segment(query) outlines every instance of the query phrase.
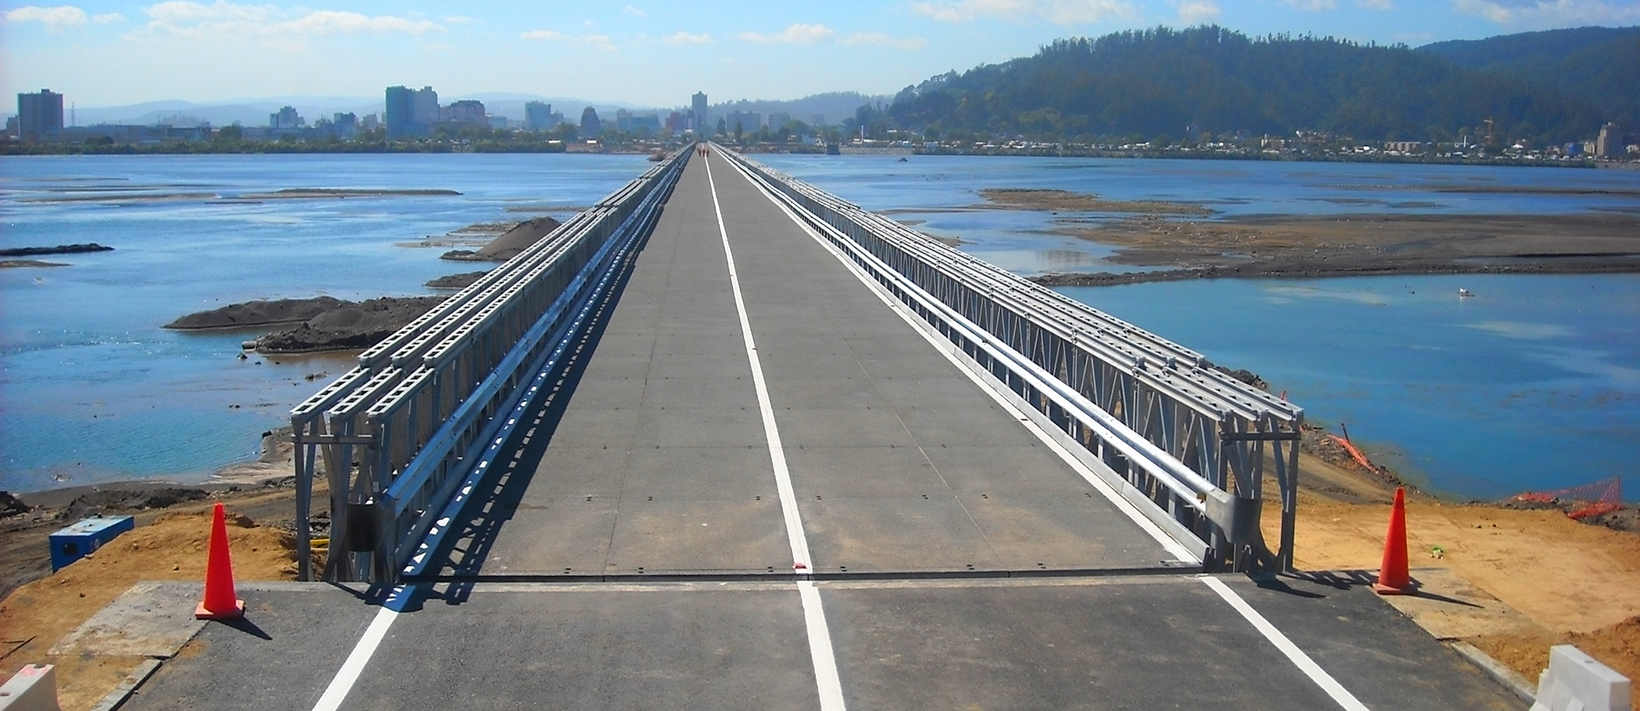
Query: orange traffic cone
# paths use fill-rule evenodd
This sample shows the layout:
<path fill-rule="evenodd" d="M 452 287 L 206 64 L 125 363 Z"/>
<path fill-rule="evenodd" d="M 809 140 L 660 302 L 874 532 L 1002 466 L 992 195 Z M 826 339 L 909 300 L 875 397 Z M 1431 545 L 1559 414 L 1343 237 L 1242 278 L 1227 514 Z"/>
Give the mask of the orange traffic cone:
<path fill-rule="evenodd" d="M 1410 594 L 1415 587 L 1410 578 L 1406 532 L 1404 488 L 1397 487 L 1381 565 L 1378 580 L 1374 587 L 1375 592 L 1385 595 L 1394 594 Z"/>
<path fill-rule="evenodd" d="M 219 501 L 214 508 L 209 546 L 204 598 L 196 609 L 195 616 L 199 619 L 224 620 L 243 618 L 245 606 L 243 601 L 238 599 L 235 590 L 223 505 Z"/>

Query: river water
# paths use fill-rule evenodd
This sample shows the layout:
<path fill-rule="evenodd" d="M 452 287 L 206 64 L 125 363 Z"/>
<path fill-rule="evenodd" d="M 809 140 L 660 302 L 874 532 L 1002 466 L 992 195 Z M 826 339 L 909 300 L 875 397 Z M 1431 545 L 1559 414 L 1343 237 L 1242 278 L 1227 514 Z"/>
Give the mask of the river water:
<path fill-rule="evenodd" d="M 0 489 L 33 490 L 133 477 L 199 478 L 222 465 L 255 457 L 258 433 L 287 422 L 287 409 L 349 366 L 346 357 L 236 359 L 244 333 L 187 334 L 158 328 L 183 313 L 248 299 L 331 295 L 347 298 L 428 293 L 421 282 L 466 268 L 436 258 L 444 249 L 399 246 L 470 225 L 566 212 L 589 204 L 646 169 L 643 157 L 563 155 L 360 155 L 342 156 L 49 157 L 0 159 L 0 247 L 100 242 L 114 252 L 41 257 L 73 267 L 0 270 Z M 1343 422 L 1371 454 L 1461 497 L 1493 497 L 1624 474 L 1636 499 L 1640 439 L 1640 276 L 1413 277 L 1178 282 L 1064 290 L 1067 294 L 1194 348 L 1221 364 L 1257 371 L 1323 424 Z M 1042 212 L 965 211 L 987 187 L 1062 188 L 1118 199 L 1200 202 L 1224 215 L 1381 213 L 1524 214 L 1640 210 L 1640 199 L 1624 195 L 1450 192 L 1458 186 L 1640 190 L 1640 172 L 1472 167 L 1077 159 L 759 156 L 762 161 L 871 209 L 887 210 L 933 234 L 961 238 L 964 250 L 1017 272 L 1132 269 L 1104 262 L 1109 248 L 1053 233 L 1055 216 Z M 245 194 L 312 188 L 456 190 L 459 196 L 322 199 L 244 199 Z M 1478 295 L 1459 301 L 1459 285 Z"/>

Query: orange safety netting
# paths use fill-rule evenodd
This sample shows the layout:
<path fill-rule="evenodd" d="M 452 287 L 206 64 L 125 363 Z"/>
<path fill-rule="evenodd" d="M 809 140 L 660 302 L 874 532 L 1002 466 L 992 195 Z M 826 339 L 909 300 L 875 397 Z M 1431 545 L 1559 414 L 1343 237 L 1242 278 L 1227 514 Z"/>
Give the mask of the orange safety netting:
<path fill-rule="evenodd" d="M 1570 502 L 1574 507 L 1566 514 L 1574 520 L 1610 512 L 1622 507 L 1621 477 L 1614 476 L 1609 478 L 1579 486 L 1550 491 L 1522 493 L 1512 498 L 1519 501 L 1529 501 L 1543 503 Z"/>

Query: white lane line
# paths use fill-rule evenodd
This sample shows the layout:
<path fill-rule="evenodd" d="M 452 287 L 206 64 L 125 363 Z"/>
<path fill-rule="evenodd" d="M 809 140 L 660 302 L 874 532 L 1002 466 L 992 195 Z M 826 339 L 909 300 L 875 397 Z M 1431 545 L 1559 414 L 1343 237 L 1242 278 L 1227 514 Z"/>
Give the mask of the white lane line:
<path fill-rule="evenodd" d="M 380 610 L 314 707 L 314 711 L 336 711 L 350 691 L 399 613 L 384 605 Z"/>
<path fill-rule="evenodd" d="M 794 570 L 805 574 L 812 571 L 812 563 L 774 413 L 750 325 L 710 165 L 710 155 L 705 161 L 714 207 L 726 257 L 731 284 L 769 448 L 783 515 L 794 562 Z M 835 655 L 819 592 L 811 580 L 799 580 L 798 587 L 805 618 L 810 650 L 822 711 L 846 711 Z"/>
<path fill-rule="evenodd" d="M 1315 662 L 1284 634 L 1227 585 L 1216 577 L 1204 576 L 1200 579 L 1228 603 L 1304 673 L 1346 711 L 1369 711 L 1369 709 Z"/>
<path fill-rule="evenodd" d="M 844 711 L 845 704 L 841 689 L 839 674 L 826 618 L 822 606 L 819 592 L 813 581 L 805 580 L 798 582 L 800 596 L 802 601 L 811 655 L 814 665 L 822 711 Z"/>
<path fill-rule="evenodd" d="M 803 529 L 791 480 L 767 386 L 757 352 L 728 237 L 708 157 L 705 161 L 718 224 L 727 261 L 732 290 L 738 314 L 775 475 L 778 493 L 792 554 L 794 569 L 805 573 L 812 570 L 809 549 Z"/>
<path fill-rule="evenodd" d="M 1201 558 L 1166 533 L 1064 446 L 1003 394 L 1001 385 L 969 367 L 957 355 L 959 349 L 947 339 L 930 328 L 927 323 L 908 309 L 838 248 L 827 240 L 748 174 L 746 169 L 735 166 L 768 199 L 785 213 L 794 223 L 831 254 L 864 285 L 885 304 L 1008 413 L 1023 425 L 1124 515 L 1178 560 L 1191 563 L 1202 563 Z"/>

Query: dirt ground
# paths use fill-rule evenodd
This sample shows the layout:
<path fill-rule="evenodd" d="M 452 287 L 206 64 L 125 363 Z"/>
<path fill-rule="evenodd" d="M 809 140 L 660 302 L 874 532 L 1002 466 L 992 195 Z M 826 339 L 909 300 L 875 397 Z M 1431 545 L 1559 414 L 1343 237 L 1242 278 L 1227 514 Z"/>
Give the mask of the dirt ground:
<path fill-rule="evenodd" d="M 18 587 L 0 603 L 0 674 L 0 678 L 9 678 L 26 664 L 55 664 L 61 705 L 65 711 L 87 709 L 98 702 L 143 660 L 135 657 L 83 656 L 53 656 L 47 652 L 60 640 L 140 580 L 200 580 L 202 592 L 211 514 L 196 504 L 193 511 L 168 512 L 125 533 L 92 554 L 58 572 Z M 295 579 L 296 567 L 292 536 L 284 529 L 256 525 L 230 505 L 228 529 L 235 581 Z M 288 491 L 272 495 L 289 507 L 294 497 Z M 252 500 L 252 506 L 268 502 Z"/>
<path fill-rule="evenodd" d="M 1408 556 L 1413 569 L 1446 568 L 1477 589 L 1523 614 L 1530 623 L 1498 625 L 1492 632 L 1463 638 L 1523 675 L 1534 687 L 1554 644 L 1572 644 L 1631 679 L 1640 681 L 1640 534 L 1574 521 L 1558 509 L 1521 510 L 1494 505 L 1450 503 L 1414 492 L 1407 497 Z M 1303 571 L 1377 570 L 1381 562 L 1394 489 L 1388 479 L 1368 473 L 1353 463 L 1301 456 L 1300 475 L 1312 485 L 1301 488 L 1294 565 Z M 1279 511 L 1269 506 L 1264 517 L 1266 538 L 1276 535 Z"/>

